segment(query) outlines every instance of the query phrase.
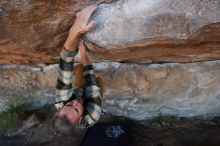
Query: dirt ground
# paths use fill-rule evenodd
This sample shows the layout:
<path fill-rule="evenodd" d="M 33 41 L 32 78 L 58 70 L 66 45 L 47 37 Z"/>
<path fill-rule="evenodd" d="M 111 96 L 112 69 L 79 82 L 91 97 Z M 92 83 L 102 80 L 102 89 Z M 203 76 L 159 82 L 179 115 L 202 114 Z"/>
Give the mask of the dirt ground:
<path fill-rule="evenodd" d="M 132 145 L 135 146 L 220 146 L 220 118 L 215 118 L 207 120 L 196 118 L 192 119 L 186 118 L 168 117 L 164 117 L 160 116 L 156 118 L 151 120 L 141 121 L 135 121 L 123 117 L 119 117 L 113 116 L 109 114 L 103 114 L 100 122 L 105 123 L 111 122 L 118 123 L 126 123 L 131 128 L 132 132 Z M 33 146 L 37 145 L 42 146 L 79 146 L 87 130 L 74 131 L 64 134 L 57 132 L 53 129 L 51 119 L 46 118 L 46 119 L 39 118 L 39 115 L 32 115 L 32 117 L 27 120 L 23 122 L 15 128 L 13 128 L 5 132 L 1 132 L 0 139 L 0 146 Z"/>

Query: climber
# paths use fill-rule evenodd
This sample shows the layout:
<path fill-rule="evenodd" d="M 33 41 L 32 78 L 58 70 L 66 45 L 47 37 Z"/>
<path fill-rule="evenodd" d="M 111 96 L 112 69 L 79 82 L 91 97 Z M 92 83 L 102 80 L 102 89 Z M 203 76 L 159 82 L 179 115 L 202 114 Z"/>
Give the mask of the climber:
<path fill-rule="evenodd" d="M 88 6 L 77 13 L 74 23 L 71 27 L 67 38 L 60 54 L 60 61 L 58 71 L 58 77 L 57 81 L 56 90 L 55 106 L 58 111 L 55 116 L 59 118 L 63 118 L 67 120 L 72 124 L 79 124 L 85 127 L 90 127 L 99 120 L 102 109 L 101 108 L 101 100 L 100 89 L 97 84 L 97 82 L 93 68 L 92 64 L 89 59 L 87 49 L 84 41 L 81 36 L 95 27 L 95 21 L 89 21 L 90 17 L 95 10 L 97 6 L 91 5 L 93 6 Z M 73 77 L 74 59 L 78 52 L 80 52 L 81 59 L 80 62 L 82 63 L 84 72 L 84 78 L 86 83 L 86 87 L 74 89 L 73 86 Z"/>

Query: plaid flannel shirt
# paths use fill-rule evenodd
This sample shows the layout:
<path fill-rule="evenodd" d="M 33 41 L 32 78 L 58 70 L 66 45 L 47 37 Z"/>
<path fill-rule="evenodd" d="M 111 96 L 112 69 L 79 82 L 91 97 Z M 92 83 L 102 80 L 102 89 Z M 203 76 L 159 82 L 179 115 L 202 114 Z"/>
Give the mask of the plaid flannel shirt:
<path fill-rule="evenodd" d="M 58 111 L 59 110 L 70 100 L 74 99 L 75 91 L 79 92 L 75 94 L 79 94 L 80 93 L 84 96 L 82 96 L 84 103 L 84 112 L 82 125 L 85 127 L 89 127 L 96 123 L 100 117 L 102 109 L 101 106 L 101 102 L 100 89 L 97 85 L 97 83 L 94 70 L 92 65 L 88 65 L 84 67 L 84 77 L 86 82 L 86 86 L 82 89 L 74 89 L 73 84 L 74 77 L 73 76 L 74 62 L 74 58 L 77 53 L 77 51 L 68 51 L 64 49 L 63 48 L 60 54 L 60 61 L 58 69 L 58 77 L 57 79 L 56 90 L 55 105 Z"/>

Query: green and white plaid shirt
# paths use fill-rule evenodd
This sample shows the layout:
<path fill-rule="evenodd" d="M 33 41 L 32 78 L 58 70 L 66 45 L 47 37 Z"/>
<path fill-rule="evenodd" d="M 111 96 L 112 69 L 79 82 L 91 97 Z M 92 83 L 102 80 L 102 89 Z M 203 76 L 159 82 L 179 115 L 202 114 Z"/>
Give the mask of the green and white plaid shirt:
<path fill-rule="evenodd" d="M 74 89 L 73 84 L 74 77 L 73 76 L 74 62 L 74 58 L 77 53 L 76 51 L 68 51 L 64 49 L 63 48 L 60 54 L 60 61 L 58 69 L 58 75 L 56 88 L 56 92 L 55 105 L 58 111 L 59 110 L 66 104 L 64 103 L 66 103 L 72 100 L 77 96 L 82 95 L 79 97 L 82 97 L 84 102 L 84 113 L 82 125 L 85 127 L 89 127 L 96 123 L 99 119 L 101 114 L 102 109 L 101 107 L 102 103 L 101 100 L 100 89 L 97 85 L 97 83 L 94 70 L 92 65 L 87 65 L 89 66 L 84 67 L 84 77 L 86 82 L 86 86 L 83 88 Z"/>

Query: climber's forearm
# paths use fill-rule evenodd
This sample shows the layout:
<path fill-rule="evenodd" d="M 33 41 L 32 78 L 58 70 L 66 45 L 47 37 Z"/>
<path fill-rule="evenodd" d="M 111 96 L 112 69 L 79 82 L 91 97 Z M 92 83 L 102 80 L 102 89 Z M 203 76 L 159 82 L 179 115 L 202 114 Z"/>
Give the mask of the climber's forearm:
<path fill-rule="evenodd" d="M 65 42 L 64 47 L 67 51 L 75 51 L 79 48 L 77 48 L 80 37 L 80 35 L 76 32 L 71 32 L 73 33 L 70 32 Z"/>

